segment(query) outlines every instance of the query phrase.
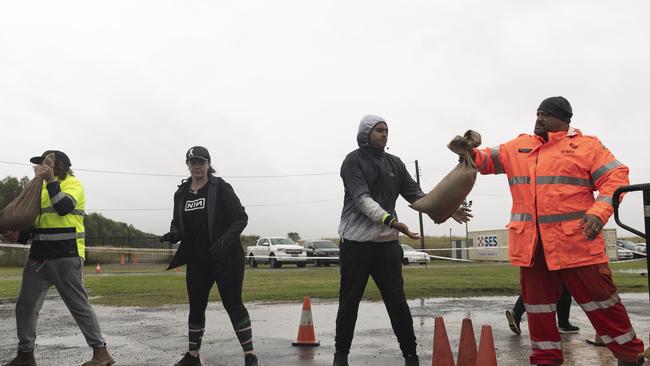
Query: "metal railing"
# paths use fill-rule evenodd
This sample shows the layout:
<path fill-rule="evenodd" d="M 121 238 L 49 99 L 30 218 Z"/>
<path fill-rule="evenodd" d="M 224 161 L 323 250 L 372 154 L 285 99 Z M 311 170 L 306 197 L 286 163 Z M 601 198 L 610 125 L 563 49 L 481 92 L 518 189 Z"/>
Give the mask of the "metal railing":
<path fill-rule="evenodd" d="M 624 186 L 617 189 L 613 196 L 614 215 L 616 223 L 623 228 L 645 239 L 646 239 L 646 262 L 648 273 L 648 279 L 649 299 L 650 297 L 650 256 L 647 255 L 648 251 L 647 234 L 650 230 L 650 183 L 640 184 Z M 620 196 L 626 192 L 633 192 L 636 191 L 643 191 L 643 200 L 645 232 L 642 232 L 622 223 L 619 216 Z"/>

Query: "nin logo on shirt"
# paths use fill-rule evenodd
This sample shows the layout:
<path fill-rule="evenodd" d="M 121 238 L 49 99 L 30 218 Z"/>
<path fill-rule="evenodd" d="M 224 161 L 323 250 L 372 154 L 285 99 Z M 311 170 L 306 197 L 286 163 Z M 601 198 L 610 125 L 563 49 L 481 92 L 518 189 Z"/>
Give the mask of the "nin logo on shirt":
<path fill-rule="evenodd" d="M 205 198 L 200 198 L 195 200 L 187 201 L 185 207 L 185 211 L 190 211 L 204 209 L 205 207 Z"/>

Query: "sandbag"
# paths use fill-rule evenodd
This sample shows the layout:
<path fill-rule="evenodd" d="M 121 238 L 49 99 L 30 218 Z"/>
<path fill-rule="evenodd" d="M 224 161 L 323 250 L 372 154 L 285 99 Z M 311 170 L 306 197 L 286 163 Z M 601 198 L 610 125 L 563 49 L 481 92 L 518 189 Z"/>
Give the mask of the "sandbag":
<path fill-rule="evenodd" d="M 472 189 L 476 180 L 477 170 L 474 164 L 472 157 L 471 149 L 480 146 L 481 142 L 481 137 L 479 133 L 471 130 L 468 130 L 463 137 L 457 136 L 448 144 L 448 148 L 457 154 L 461 157 L 461 162 L 449 173 L 426 195 L 409 206 L 420 212 L 428 214 L 434 222 L 439 224 L 445 222 L 458 208 L 465 199 Z"/>
<path fill-rule="evenodd" d="M 41 195 L 43 184 L 43 178 L 35 177 L 25 184 L 23 191 L 0 212 L 0 234 L 12 231 L 29 232 L 33 229 L 34 223 L 40 212 Z M 44 159 L 43 164 L 53 168 L 55 159 L 54 154 L 50 154 Z"/>

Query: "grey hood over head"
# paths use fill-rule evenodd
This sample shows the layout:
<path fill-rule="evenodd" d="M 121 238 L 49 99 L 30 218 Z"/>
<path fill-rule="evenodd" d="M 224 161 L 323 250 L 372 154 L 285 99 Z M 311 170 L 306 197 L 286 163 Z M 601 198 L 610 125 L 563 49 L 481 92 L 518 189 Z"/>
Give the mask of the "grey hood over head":
<path fill-rule="evenodd" d="M 369 138 L 370 133 L 377 124 L 382 122 L 386 124 L 385 118 L 375 115 L 365 115 L 360 122 L 358 131 L 357 136 L 357 143 L 360 148 L 366 148 L 371 146 Z"/>
<path fill-rule="evenodd" d="M 410 175 L 404 164 L 398 157 L 371 147 L 369 139 L 370 132 L 378 123 L 385 122 L 384 118 L 374 115 L 367 115 L 360 121 L 357 137 L 359 148 L 349 153 L 343 161 L 340 172 L 345 192 L 344 201 L 338 233 L 345 240 L 360 242 L 383 242 L 394 241 L 398 239 L 398 231 L 389 227 L 391 217 L 397 219 L 395 208 L 397 198 L 401 195 L 408 201 L 412 202 L 424 195 L 417 184 Z"/>

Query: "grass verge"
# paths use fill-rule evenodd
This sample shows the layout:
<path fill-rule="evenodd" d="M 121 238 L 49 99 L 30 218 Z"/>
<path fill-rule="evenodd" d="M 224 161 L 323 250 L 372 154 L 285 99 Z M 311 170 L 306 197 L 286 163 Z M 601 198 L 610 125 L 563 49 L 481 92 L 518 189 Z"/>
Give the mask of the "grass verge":
<path fill-rule="evenodd" d="M 95 274 L 95 266 L 86 266 L 85 271 L 85 283 L 94 303 L 115 306 L 138 306 L 149 307 L 171 304 L 187 303 L 184 272 L 164 271 L 165 265 L 110 265 L 103 267 L 103 274 Z M 407 298 L 484 296 L 493 295 L 514 295 L 519 293 L 519 280 L 518 269 L 507 264 L 466 264 L 434 261 L 428 268 L 411 265 L 403 270 Z M 243 295 L 245 301 L 299 301 L 305 296 L 326 299 L 336 299 L 338 295 L 339 270 L 338 266 L 330 267 L 284 268 L 271 270 L 263 266 L 257 269 L 247 268 L 244 284 Z M 647 278 L 633 271 L 645 269 L 645 261 L 627 261 L 611 265 L 619 292 L 648 292 Z M 0 302 L 14 302 L 20 289 L 21 268 L 6 268 L 0 268 Z M 380 294 L 373 281 L 369 281 L 364 297 L 367 300 L 380 300 Z M 216 287 L 211 294 L 211 301 L 220 299 Z"/>

